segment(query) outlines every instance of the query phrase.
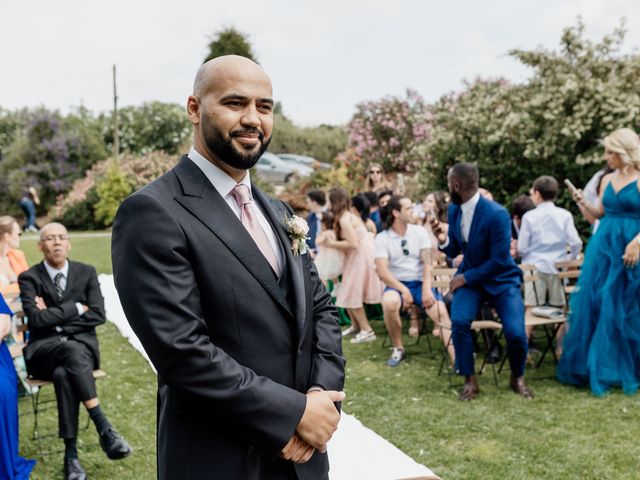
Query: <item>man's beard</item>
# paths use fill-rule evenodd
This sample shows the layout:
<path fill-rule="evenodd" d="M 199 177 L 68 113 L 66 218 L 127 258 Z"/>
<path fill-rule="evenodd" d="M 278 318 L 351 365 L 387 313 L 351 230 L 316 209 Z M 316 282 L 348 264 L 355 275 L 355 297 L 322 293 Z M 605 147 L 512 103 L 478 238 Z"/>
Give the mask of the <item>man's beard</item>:
<path fill-rule="evenodd" d="M 460 205 L 463 203 L 461 195 L 457 192 L 451 191 L 449 192 L 450 194 L 451 200 L 454 204 L 459 205 Z"/>
<path fill-rule="evenodd" d="M 208 150 L 219 160 L 238 170 L 247 170 L 253 167 L 262 155 L 267 150 L 271 137 L 264 142 L 264 136 L 259 130 L 250 128 L 241 129 L 232 132 L 229 138 L 225 137 L 222 131 L 210 122 L 205 117 L 202 121 L 202 132 L 204 141 Z M 248 134 L 253 134 L 258 136 L 260 148 L 256 151 L 241 151 L 232 144 L 232 137 Z"/>

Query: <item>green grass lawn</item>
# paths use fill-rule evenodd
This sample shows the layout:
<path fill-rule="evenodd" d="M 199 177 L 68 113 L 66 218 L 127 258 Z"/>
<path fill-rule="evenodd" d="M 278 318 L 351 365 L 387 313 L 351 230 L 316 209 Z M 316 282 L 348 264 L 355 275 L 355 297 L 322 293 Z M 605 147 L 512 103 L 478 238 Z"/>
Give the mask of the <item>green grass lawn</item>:
<path fill-rule="evenodd" d="M 457 395 L 461 380 L 438 375 L 440 346 L 432 338 L 433 352 L 429 352 L 424 338 L 418 346 L 407 346 L 408 360 L 394 370 L 384 365 L 390 352 L 381 346 L 384 329 L 382 321 L 373 321 L 380 340 L 369 344 L 343 344 L 347 360 L 346 398 L 343 408 L 419 462 L 425 464 L 444 479 L 640 479 L 640 429 L 640 396 L 628 397 L 617 391 L 604 398 L 595 398 L 586 390 L 560 385 L 553 377 L 553 367 L 549 359 L 539 371 L 529 370 L 526 375 L 537 398 L 527 402 L 508 390 L 508 372 L 503 372 L 496 388 L 489 372 L 481 377 L 481 396 L 470 403 L 458 402 Z M 100 449 L 93 426 L 80 434 L 80 455 L 91 479 L 155 479 L 155 377 L 146 363 L 111 324 L 99 328 L 103 366 L 109 377 L 98 381 L 98 391 L 106 413 L 120 431 L 132 444 L 134 452 L 130 458 L 117 462 L 108 461 Z M 59 478 L 62 453 L 39 457 L 41 450 L 48 452 L 60 449 L 62 443 L 53 436 L 34 443 L 31 439 L 32 418 L 28 397 L 20 400 L 21 424 L 21 454 L 40 459 L 33 478 Z M 73 259 L 96 265 L 99 273 L 111 273 L 109 238 L 73 239 Z M 41 413 L 41 433 L 56 433 L 55 409 Z M 39 260 L 34 241 L 27 240 L 22 244 L 31 264 Z M 86 415 L 82 414 L 81 423 L 86 422 Z"/>

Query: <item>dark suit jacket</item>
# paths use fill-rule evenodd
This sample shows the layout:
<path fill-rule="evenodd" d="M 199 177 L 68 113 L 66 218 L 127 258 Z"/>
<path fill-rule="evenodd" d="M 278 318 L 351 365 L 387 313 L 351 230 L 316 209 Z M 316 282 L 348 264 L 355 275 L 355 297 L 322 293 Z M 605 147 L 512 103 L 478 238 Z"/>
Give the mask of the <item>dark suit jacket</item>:
<path fill-rule="evenodd" d="M 253 185 L 252 193 L 271 223 L 283 247 L 291 294 L 288 300 L 265 259 L 237 217 L 201 171 L 186 155 L 174 169 L 131 196 L 120 207 L 113 226 L 112 253 L 115 282 L 125 313 L 158 372 L 158 474 L 160 479 L 285 479 L 292 466 L 276 457 L 295 431 L 306 406 L 305 392 L 312 386 L 341 390 L 345 380 L 337 313 L 319 279 L 309 255 L 293 257 L 283 219 L 291 213 L 283 203 L 269 199 Z M 307 464 L 295 466 L 299 479 L 325 478 L 328 468 L 327 455 L 316 452 Z"/>
<path fill-rule="evenodd" d="M 69 261 L 68 278 L 62 301 L 58 300 L 55 285 L 49 276 L 43 261 L 20 275 L 18 279 L 23 310 L 28 319 L 29 331 L 29 341 L 24 350 L 27 366 L 37 349 L 46 344 L 59 341 L 60 335 L 72 336 L 75 340 L 85 344 L 94 357 L 94 368 L 99 368 L 99 351 L 95 328 L 105 322 L 104 301 L 94 267 L 79 262 Z M 48 308 L 40 311 L 35 304 L 35 296 L 41 296 Z M 77 302 L 87 305 L 90 309 L 80 316 L 75 304 Z M 61 327 L 64 331 L 58 332 L 55 327 Z"/>
<path fill-rule="evenodd" d="M 510 217 L 506 209 L 497 203 L 485 199 L 481 196 L 476 206 L 471 224 L 468 244 L 463 241 L 460 224 L 462 213 L 460 206 L 455 204 L 450 204 L 448 212 L 449 234 L 449 245 L 443 250 L 448 257 L 454 258 L 462 252 L 464 256 L 463 261 L 459 267 L 458 272 L 463 274 L 467 285 L 481 287 L 492 295 L 497 295 L 510 286 L 520 285 L 522 281 L 522 274 L 510 254 Z"/>

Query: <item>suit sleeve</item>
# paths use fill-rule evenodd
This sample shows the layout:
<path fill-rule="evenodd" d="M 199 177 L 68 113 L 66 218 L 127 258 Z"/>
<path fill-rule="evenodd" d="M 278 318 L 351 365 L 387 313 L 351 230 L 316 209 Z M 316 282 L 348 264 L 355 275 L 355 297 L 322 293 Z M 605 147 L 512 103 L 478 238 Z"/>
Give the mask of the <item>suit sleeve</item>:
<path fill-rule="evenodd" d="M 88 309 L 83 315 L 79 316 L 78 315 L 67 324 L 67 329 L 75 326 L 79 330 L 91 330 L 100 325 L 105 323 L 105 315 L 104 302 L 96 272 L 94 267 L 87 265 L 82 267 L 88 269 L 89 277 L 85 289 L 83 298 L 75 299 L 72 302 L 79 302 L 87 305 Z"/>
<path fill-rule="evenodd" d="M 66 301 L 57 306 L 52 306 L 43 310 L 39 310 L 36 305 L 35 300 L 35 296 L 42 296 L 42 292 L 39 292 L 38 283 L 30 270 L 21 274 L 18 279 L 20 291 L 20 296 L 23 310 L 29 321 L 29 326 L 40 329 L 53 328 L 57 326 L 62 327 L 76 319 L 78 312 L 75 304 L 75 300 Z"/>
<path fill-rule="evenodd" d="M 114 223 L 112 238 L 112 258 L 115 283 L 128 320 L 156 368 L 159 376 L 165 384 L 195 397 L 209 407 L 208 411 L 232 427 L 235 433 L 260 446 L 266 453 L 277 454 L 285 445 L 297 427 L 306 406 L 306 398 L 304 394 L 259 375 L 239 363 L 211 341 L 200 305 L 200 294 L 190 261 L 188 240 L 179 224 L 169 211 L 154 198 L 144 193 L 139 193 L 130 197 L 121 205 Z"/>
<path fill-rule="evenodd" d="M 321 387 L 325 390 L 342 390 L 344 383 L 344 370 L 346 362 L 342 354 L 342 336 L 339 326 L 337 308 L 332 304 L 330 295 L 320 280 L 315 264 L 308 254 L 303 256 L 304 267 L 309 270 L 311 288 L 309 293 L 313 300 L 313 343 L 312 366 L 309 385 Z M 293 215 L 294 211 L 290 206 L 283 202 L 289 214 Z"/>
<path fill-rule="evenodd" d="M 491 279 L 513 261 L 510 255 L 510 243 L 511 239 L 510 230 L 510 219 L 507 211 L 501 209 L 493 214 L 488 230 L 490 235 L 490 255 L 488 260 L 474 268 L 464 271 L 465 282 L 470 285 L 478 284 Z"/>

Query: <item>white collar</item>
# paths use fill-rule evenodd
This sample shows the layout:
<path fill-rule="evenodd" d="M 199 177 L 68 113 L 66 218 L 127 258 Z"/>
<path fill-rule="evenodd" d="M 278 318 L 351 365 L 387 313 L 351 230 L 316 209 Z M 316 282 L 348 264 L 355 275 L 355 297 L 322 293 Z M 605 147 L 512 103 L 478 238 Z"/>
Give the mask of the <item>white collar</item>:
<path fill-rule="evenodd" d="M 247 170 L 244 178 L 239 182 L 237 182 L 225 172 L 208 160 L 195 149 L 195 147 L 192 147 L 189 152 L 188 156 L 202 171 L 214 187 L 223 198 L 229 195 L 233 189 L 238 183 L 246 185 L 252 198 L 250 175 L 249 171 Z"/>
<path fill-rule="evenodd" d="M 480 198 L 480 193 L 478 190 L 470 199 L 463 203 L 460 207 L 463 212 L 467 212 L 474 211 L 477 204 Z"/>
<path fill-rule="evenodd" d="M 554 201 L 544 201 L 536 206 L 536 208 L 541 209 L 547 208 L 555 206 L 556 205 L 552 202 Z"/>
<path fill-rule="evenodd" d="M 50 266 L 46 260 L 44 260 L 44 266 L 52 281 L 54 281 L 55 276 L 59 273 L 63 274 L 64 278 L 68 278 L 69 262 L 70 261 L 66 260 L 64 266 L 60 269 L 59 270 L 54 268 L 55 267 Z"/>

